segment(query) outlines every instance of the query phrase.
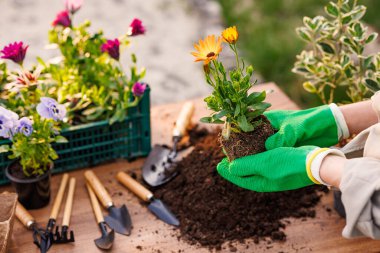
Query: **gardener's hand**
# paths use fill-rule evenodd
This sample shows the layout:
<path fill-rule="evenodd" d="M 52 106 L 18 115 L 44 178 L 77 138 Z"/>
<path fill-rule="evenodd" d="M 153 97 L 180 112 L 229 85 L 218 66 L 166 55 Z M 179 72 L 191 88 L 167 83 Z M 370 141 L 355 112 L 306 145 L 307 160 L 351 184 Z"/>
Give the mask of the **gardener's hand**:
<path fill-rule="evenodd" d="M 319 184 L 323 183 L 319 175 L 319 169 L 323 159 L 330 154 L 344 156 L 340 151 L 326 148 L 322 149 L 315 146 L 305 146 L 297 148 L 289 147 L 282 147 L 278 148 L 254 155 L 240 158 L 229 163 L 226 158 L 218 164 L 217 169 L 220 175 L 229 181 L 243 188 L 259 192 L 272 192 L 296 189 L 313 184 Z"/>
<path fill-rule="evenodd" d="M 265 115 L 269 120 L 273 126 L 278 131 L 266 141 L 266 148 L 269 150 L 279 147 L 297 147 L 305 145 L 313 145 L 323 147 L 328 147 L 337 144 L 340 138 L 348 138 L 349 134 L 346 122 L 339 108 L 335 104 L 331 104 L 305 110 L 292 111 L 282 110 L 275 110 L 266 112 Z"/>

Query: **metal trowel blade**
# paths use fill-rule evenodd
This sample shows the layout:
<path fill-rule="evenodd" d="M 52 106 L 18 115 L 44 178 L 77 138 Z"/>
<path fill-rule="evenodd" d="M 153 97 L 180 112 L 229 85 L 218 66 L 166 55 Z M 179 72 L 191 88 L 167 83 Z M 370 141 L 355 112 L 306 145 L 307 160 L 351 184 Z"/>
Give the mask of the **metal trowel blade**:
<path fill-rule="evenodd" d="M 143 166 L 142 175 L 145 182 L 151 186 L 155 187 L 163 184 L 167 182 L 175 176 L 176 176 L 177 172 L 171 169 L 172 162 L 169 157 L 171 150 L 165 146 L 159 145 L 155 145 L 150 153 Z"/>

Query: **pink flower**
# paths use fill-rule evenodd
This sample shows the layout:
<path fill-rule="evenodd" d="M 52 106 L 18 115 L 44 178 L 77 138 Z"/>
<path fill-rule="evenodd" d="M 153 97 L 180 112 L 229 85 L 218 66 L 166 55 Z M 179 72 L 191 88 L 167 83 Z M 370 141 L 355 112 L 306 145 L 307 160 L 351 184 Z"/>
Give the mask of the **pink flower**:
<path fill-rule="evenodd" d="M 65 6 L 66 10 L 70 12 L 72 14 L 73 14 L 79 10 L 83 4 L 83 0 L 65 0 Z"/>
<path fill-rule="evenodd" d="M 23 42 L 19 41 L 21 42 L 17 42 L 11 43 L 3 48 L 4 49 L 0 51 L 2 54 L 1 58 L 11 60 L 18 64 L 22 65 L 23 61 L 25 57 L 28 46 L 23 44 Z"/>
<path fill-rule="evenodd" d="M 145 34 L 146 30 L 144 26 L 142 25 L 142 21 L 138 19 L 135 18 L 130 25 L 128 35 L 135 36 L 143 34 Z"/>
<path fill-rule="evenodd" d="M 54 27 L 59 25 L 65 27 L 70 27 L 71 25 L 71 21 L 69 16 L 69 12 L 66 10 L 59 12 L 56 17 L 52 24 Z"/>
<path fill-rule="evenodd" d="M 116 60 L 119 60 L 120 56 L 119 48 L 120 44 L 119 40 L 117 39 L 113 39 L 115 40 L 109 40 L 101 46 L 101 51 L 103 52 L 107 52 L 110 56 Z"/>
<path fill-rule="evenodd" d="M 142 84 L 142 83 L 137 82 L 133 85 L 132 89 L 132 93 L 137 97 L 141 97 L 144 93 L 146 89 L 147 85 L 146 84 Z"/>

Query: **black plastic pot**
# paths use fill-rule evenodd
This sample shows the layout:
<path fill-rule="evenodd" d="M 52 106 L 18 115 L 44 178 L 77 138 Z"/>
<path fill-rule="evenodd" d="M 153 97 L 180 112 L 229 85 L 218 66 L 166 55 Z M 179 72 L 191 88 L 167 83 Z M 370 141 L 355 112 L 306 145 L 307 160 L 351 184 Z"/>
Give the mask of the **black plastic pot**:
<path fill-rule="evenodd" d="M 10 172 L 18 163 L 18 161 L 15 161 L 8 166 L 5 171 L 5 174 L 10 181 L 12 185 L 15 189 L 18 195 L 18 199 L 21 204 L 27 209 L 36 209 L 41 208 L 45 206 L 49 203 L 50 197 L 50 185 L 51 171 L 53 167 L 53 162 L 51 165 L 49 170 L 44 174 L 34 178 L 26 179 L 21 179 L 13 176 Z"/>

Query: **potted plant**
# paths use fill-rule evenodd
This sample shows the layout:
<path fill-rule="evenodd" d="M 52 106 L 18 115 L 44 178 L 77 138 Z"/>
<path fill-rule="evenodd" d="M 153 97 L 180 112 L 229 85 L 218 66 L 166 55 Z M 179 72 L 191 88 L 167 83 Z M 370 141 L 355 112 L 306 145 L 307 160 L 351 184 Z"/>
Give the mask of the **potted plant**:
<path fill-rule="evenodd" d="M 14 161 L 6 168 L 5 173 L 17 192 L 19 201 L 28 209 L 33 209 L 40 208 L 48 204 L 50 197 L 50 176 L 53 165 L 53 161 L 59 157 L 51 145 L 55 142 L 68 142 L 65 138 L 59 135 L 59 122 L 66 116 L 66 108 L 62 105 L 58 104 L 54 99 L 46 97 L 42 97 L 40 102 L 37 106 L 37 112 L 28 117 L 23 117 L 19 119 L 19 116 L 15 113 L 0 106 L 0 136 L 11 140 L 11 145 L 4 145 L 0 146 L 0 152 L 10 152 L 9 158 Z"/>
<path fill-rule="evenodd" d="M 205 98 L 208 108 L 213 111 L 211 116 L 202 118 L 200 122 L 219 124 L 224 124 L 222 132 L 220 136 L 220 142 L 230 162 L 237 158 L 254 154 L 265 151 L 265 142 L 267 138 L 274 134 L 275 130 L 267 119 L 263 114 L 265 110 L 271 106 L 270 104 L 265 102 L 266 92 L 249 92 L 256 81 L 251 81 L 253 73 L 253 69 L 252 65 L 246 66 L 243 60 L 239 57 L 236 44 L 238 39 L 238 32 L 235 26 L 224 30 L 221 36 L 217 37 L 213 35 L 207 37 L 194 46 L 197 51 L 191 53 L 196 57 L 196 61 L 202 61 L 205 75 L 207 83 L 213 88 L 212 94 Z M 222 42 L 225 42 L 232 51 L 236 58 L 236 66 L 231 70 L 227 72 L 223 64 L 218 58 L 222 50 Z"/>

